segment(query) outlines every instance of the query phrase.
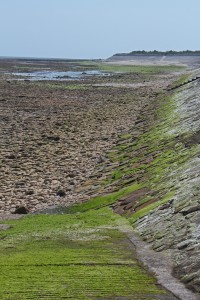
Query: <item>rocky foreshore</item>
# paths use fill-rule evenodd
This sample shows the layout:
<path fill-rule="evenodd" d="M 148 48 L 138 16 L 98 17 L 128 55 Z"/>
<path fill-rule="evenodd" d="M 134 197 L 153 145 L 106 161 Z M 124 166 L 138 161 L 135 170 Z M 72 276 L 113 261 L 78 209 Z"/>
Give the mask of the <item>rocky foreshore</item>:
<path fill-rule="evenodd" d="M 133 128 L 137 118 L 155 95 L 172 81 L 175 75 L 159 76 L 152 76 L 153 80 L 152 85 L 134 86 L 134 75 L 130 80 L 133 86 L 104 86 L 105 79 L 98 83 L 103 85 L 99 87 L 92 86 L 97 83 L 96 79 L 84 82 L 57 83 L 53 82 L 37 82 L 10 80 L 8 75 L 1 75 L 0 86 L 1 91 L 0 100 L 0 154 L 1 168 L 0 179 L 1 183 L 0 198 L 0 212 L 21 212 L 16 209 L 23 207 L 28 212 L 39 211 L 51 206 L 61 205 L 66 206 L 76 202 L 85 201 L 95 194 L 96 187 L 95 178 L 90 179 L 96 166 L 101 163 L 107 150 L 116 144 L 118 137 Z M 138 74 L 136 78 L 138 83 Z"/>

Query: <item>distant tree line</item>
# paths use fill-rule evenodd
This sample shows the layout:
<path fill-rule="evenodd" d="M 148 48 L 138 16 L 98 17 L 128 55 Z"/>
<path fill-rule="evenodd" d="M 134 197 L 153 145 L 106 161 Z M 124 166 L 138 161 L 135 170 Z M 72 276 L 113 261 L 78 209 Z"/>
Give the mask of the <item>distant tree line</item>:
<path fill-rule="evenodd" d="M 138 51 L 133 51 L 129 53 L 118 53 L 113 56 L 126 56 L 143 55 L 158 55 L 165 56 L 170 55 L 170 56 L 174 55 L 191 56 L 200 55 L 200 50 L 192 51 L 193 50 L 176 51 L 172 50 L 166 51 L 159 51 L 155 50 L 151 51 L 140 50 Z"/>

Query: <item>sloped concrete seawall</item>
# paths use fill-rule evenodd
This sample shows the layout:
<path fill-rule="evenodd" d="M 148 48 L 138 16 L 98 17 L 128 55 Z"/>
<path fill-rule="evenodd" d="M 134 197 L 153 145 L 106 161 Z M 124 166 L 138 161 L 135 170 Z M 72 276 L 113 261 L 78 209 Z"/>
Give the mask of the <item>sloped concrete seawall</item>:
<path fill-rule="evenodd" d="M 173 259 L 173 270 L 174 276 L 178 277 L 189 288 L 196 292 L 200 293 L 200 195 L 199 191 L 200 187 L 200 147 L 199 143 L 200 139 L 200 80 L 197 80 L 172 91 L 171 100 L 173 103 L 173 110 L 168 121 L 168 128 L 163 129 L 163 136 L 171 137 L 175 141 L 174 146 L 178 157 L 187 157 L 187 159 L 174 161 L 173 165 L 169 165 L 165 164 L 165 169 L 160 178 L 160 186 L 155 188 L 160 189 L 164 195 L 168 194 L 168 201 L 154 209 L 144 216 L 142 216 L 136 221 L 134 225 L 137 231 L 142 237 L 146 241 L 152 244 L 152 248 L 156 251 L 161 252 Z"/>
<path fill-rule="evenodd" d="M 200 56 L 198 55 L 189 56 L 187 55 L 114 55 L 107 60 L 110 63 L 115 63 L 130 64 L 131 61 L 131 63 L 136 65 L 139 64 L 147 65 L 148 64 L 154 64 L 173 65 L 171 64 L 179 65 L 181 64 L 186 65 L 194 65 L 196 66 L 200 64 Z"/>

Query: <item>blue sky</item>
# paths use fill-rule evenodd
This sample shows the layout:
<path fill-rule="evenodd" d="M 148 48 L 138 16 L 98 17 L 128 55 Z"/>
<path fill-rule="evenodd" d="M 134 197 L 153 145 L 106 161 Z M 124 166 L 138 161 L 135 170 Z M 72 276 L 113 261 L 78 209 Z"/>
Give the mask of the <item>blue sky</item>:
<path fill-rule="evenodd" d="M 129 52 L 133 50 L 183 50 L 187 49 L 196 50 L 200 50 L 200 40 L 198 34 L 200 26 L 200 0 L 153 0 L 0 0 L 0 56 L 39 57 L 80 58 L 106 58 L 117 52 Z"/>

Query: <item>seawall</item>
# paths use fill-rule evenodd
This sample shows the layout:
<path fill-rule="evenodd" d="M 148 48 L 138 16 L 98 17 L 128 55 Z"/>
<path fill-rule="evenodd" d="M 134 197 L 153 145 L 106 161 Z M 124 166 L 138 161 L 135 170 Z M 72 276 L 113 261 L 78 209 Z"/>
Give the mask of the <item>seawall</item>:
<path fill-rule="evenodd" d="M 149 186 L 159 200 L 159 206 L 150 204 L 144 208 L 132 215 L 132 223 L 139 235 L 150 244 L 155 251 L 164 253 L 168 257 L 172 258 L 173 264 L 173 274 L 177 277 L 191 289 L 196 292 L 200 292 L 200 273 L 199 269 L 200 263 L 200 200 L 199 196 L 200 176 L 199 172 L 200 168 L 200 103 L 199 99 L 200 89 L 200 81 L 196 80 L 180 87 L 171 92 L 163 107 L 164 113 L 162 120 L 153 128 L 154 132 L 159 132 L 159 142 L 161 146 L 161 151 L 155 160 L 149 164 L 148 168 L 149 180 Z M 152 128 L 149 133 L 151 136 L 151 144 L 156 145 L 157 135 L 152 136 Z M 152 152 L 146 151 L 146 155 L 150 157 Z M 196 76 L 198 72 L 190 76 Z"/>

